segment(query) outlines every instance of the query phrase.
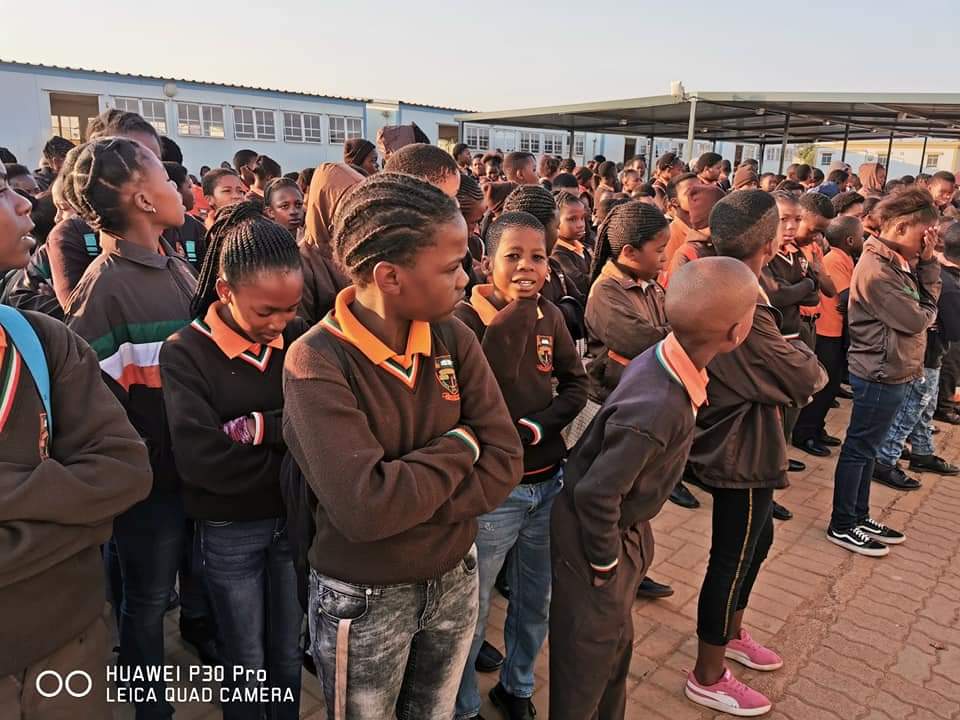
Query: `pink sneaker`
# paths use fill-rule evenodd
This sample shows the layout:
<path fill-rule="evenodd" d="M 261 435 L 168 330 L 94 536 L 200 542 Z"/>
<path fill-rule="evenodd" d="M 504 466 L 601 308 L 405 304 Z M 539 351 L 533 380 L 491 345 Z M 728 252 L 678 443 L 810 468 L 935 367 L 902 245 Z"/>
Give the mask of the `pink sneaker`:
<path fill-rule="evenodd" d="M 685 688 L 685 695 L 694 703 L 728 714 L 741 717 L 753 717 L 762 715 L 770 711 L 772 706 L 768 698 L 739 681 L 730 673 L 729 669 L 725 669 L 722 677 L 716 684 L 705 686 L 698 683 L 692 671 L 689 673 Z"/>
<path fill-rule="evenodd" d="M 761 645 L 750 636 L 746 629 L 741 628 L 740 637 L 730 640 L 727 646 L 725 656 L 749 668 L 762 671 L 772 671 L 783 667 L 783 659 L 773 651 Z"/>

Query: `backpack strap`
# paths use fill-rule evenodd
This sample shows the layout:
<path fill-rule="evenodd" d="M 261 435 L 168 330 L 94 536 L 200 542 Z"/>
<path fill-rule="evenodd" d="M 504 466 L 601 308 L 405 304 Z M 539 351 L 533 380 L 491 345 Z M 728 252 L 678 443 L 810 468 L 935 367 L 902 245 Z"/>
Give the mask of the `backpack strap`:
<path fill-rule="evenodd" d="M 90 257 L 95 258 L 100 254 L 101 250 L 96 233 L 89 232 L 83 235 L 84 242 L 86 251 Z"/>
<path fill-rule="evenodd" d="M 43 403 L 47 418 L 47 425 L 51 438 L 53 433 L 53 416 L 51 407 L 50 378 L 46 357 L 38 336 L 23 314 L 17 310 L 6 305 L 0 305 L 0 323 L 12 341 L 23 360 L 32 377 L 37 390 Z"/>

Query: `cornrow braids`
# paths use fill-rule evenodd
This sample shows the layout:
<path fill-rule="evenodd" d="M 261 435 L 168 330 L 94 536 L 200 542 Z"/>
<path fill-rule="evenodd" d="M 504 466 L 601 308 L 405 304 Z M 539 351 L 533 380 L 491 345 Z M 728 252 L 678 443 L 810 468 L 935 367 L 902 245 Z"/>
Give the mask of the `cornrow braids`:
<path fill-rule="evenodd" d="M 557 214 L 557 206 L 551 193 L 540 185 L 523 185 L 516 188 L 507 198 L 504 203 L 503 212 L 526 212 L 537 218 L 545 227 L 550 224 Z"/>
<path fill-rule="evenodd" d="M 264 207 L 270 207 L 272 203 L 274 194 L 278 191 L 284 188 L 292 188 L 302 192 L 297 180 L 285 177 L 280 177 L 272 180 L 267 184 L 264 190 L 263 203 Z"/>
<path fill-rule="evenodd" d="M 564 190 L 554 192 L 557 209 L 562 209 L 565 205 L 580 204 L 582 207 L 584 204 L 578 194 Z"/>
<path fill-rule="evenodd" d="M 191 311 L 195 317 L 203 317 L 212 303 L 217 300 L 216 281 L 221 276 L 234 287 L 257 272 L 265 270 L 294 271 L 301 269 L 300 253 L 294 237 L 286 229 L 263 217 L 261 204 L 257 202 L 241 202 L 218 210 L 215 221 L 207 235 L 208 245 L 199 276 L 197 290 L 191 302 Z"/>
<path fill-rule="evenodd" d="M 399 173 L 383 172 L 366 179 L 351 190 L 342 200 L 334 218 L 333 248 L 336 260 L 347 274 L 359 283 L 368 282 L 374 266 L 382 261 L 400 264 L 410 264 L 419 250 L 434 244 L 434 235 L 437 225 L 462 219 L 457 203 L 432 184 L 413 176 Z"/>
<path fill-rule="evenodd" d="M 143 166 L 143 153 L 147 151 L 137 142 L 129 139 L 117 137 L 89 141 L 73 149 L 68 153 L 60 174 L 63 178 L 62 189 L 64 199 L 92 229 L 122 232 L 126 227 L 126 219 L 121 203 L 120 191 L 124 185 L 133 179 Z"/>
<path fill-rule="evenodd" d="M 87 129 L 87 140 L 91 141 L 105 137 L 122 136 L 132 133 L 140 133 L 153 136 L 159 145 L 161 141 L 157 130 L 139 114 L 131 112 L 126 112 L 116 109 L 111 109 L 103 112 L 89 123 Z"/>
<path fill-rule="evenodd" d="M 607 261 L 618 258 L 623 248 L 627 245 L 638 248 L 648 242 L 669 225 L 667 219 L 655 206 L 637 201 L 630 201 L 618 205 L 612 209 L 598 230 L 595 253 L 591 269 L 591 283 L 598 278 Z"/>
<path fill-rule="evenodd" d="M 510 228 L 529 228 L 545 234 L 545 227 L 535 216 L 526 212 L 515 211 L 503 213 L 488 229 L 485 240 L 485 250 L 487 257 L 495 257 L 503 233 Z"/>

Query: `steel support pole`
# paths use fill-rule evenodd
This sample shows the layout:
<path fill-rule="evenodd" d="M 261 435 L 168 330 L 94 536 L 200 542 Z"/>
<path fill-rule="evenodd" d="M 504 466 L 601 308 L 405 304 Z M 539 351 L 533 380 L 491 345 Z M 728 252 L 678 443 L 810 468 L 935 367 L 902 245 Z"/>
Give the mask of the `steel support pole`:
<path fill-rule="evenodd" d="M 763 174 L 763 165 L 765 158 L 765 150 L 766 144 L 762 142 L 759 145 L 758 170 L 758 175 Z"/>
<path fill-rule="evenodd" d="M 653 157 L 654 151 L 654 136 L 652 133 L 648 140 L 648 149 L 645 173 L 646 174 L 645 181 L 649 182 L 652 176 L 653 168 L 656 159 Z"/>
<path fill-rule="evenodd" d="M 696 119 L 697 97 L 690 98 L 690 105 L 688 129 L 687 139 L 686 160 L 688 164 L 692 162 L 693 158 L 693 145 L 696 127 Z"/>
<path fill-rule="evenodd" d="M 887 172 L 888 177 L 889 175 L 889 170 L 892 159 L 892 150 L 894 138 L 894 134 L 895 133 L 891 132 L 889 138 L 887 158 L 885 169 Z"/>
<path fill-rule="evenodd" d="M 848 144 L 849 134 L 849 124 L 845 124 L 845 130 L 842 149 L 841 162 L 846 162 L 846 157 Z"/>
<path fill-rule="evenodd" d="M 568 159 L 573 159 L 574 153 L 575 137 L 575 133 L 572 128 L 569 132 L 568 155 Z"/>
<path fill-rule="evenodd" d="M 925 136 L 923 142 L 922 150 L 921 150 L 919 167 L 918 171 L 918 175 L 923 173 L 925 167 L 926 151 L 927 146 L 929 137 Z"/>
<path fill-rule="evenodd" d="M 784 130 L 781 146 L 781 152 L 779 161 L 778 174 L 782 175 L 783 172 L 786 150 L 788 142 L 790 125 L 790 115 L 788 112 L 785 117 Z"/>

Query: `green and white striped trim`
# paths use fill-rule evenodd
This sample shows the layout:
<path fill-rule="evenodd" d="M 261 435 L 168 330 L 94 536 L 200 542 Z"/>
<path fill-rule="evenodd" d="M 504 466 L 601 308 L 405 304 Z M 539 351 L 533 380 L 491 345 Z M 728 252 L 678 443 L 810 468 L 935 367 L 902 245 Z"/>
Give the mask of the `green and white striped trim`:
<path fill-rule="evenodd" d="M 111 328 L 109 332 L 92 340 L 89 344 L 101 362 L 117 353 L 121 346 L 125 344 L 142 344 L 161 343 L 190 322 L 185 319 L 177 319 L 157 322 L 124 324 Z"/>
<path fill-rule="evenodd" d="M 517 422 L 517 424 L 529 429 L 533 435 L 533 439 L 530 444 L 532 446 L 538 445 L 541 441 L 543 436 L 543 430 L 541 424 L 526 418 L 520 418 Z"/>
<path fill-rule="evenodd" d="M 445 435 L 455 437 L 464 443 L 472 450 L 474 457 L 473 462 L 476 463 L 480 457 L 480 446 L 474 438 L 472 434 L 464 428 L 457 427 L 445 433 Z"/>

